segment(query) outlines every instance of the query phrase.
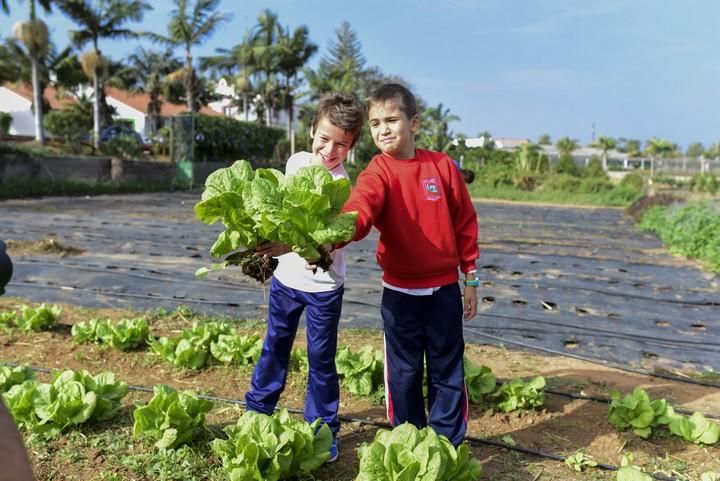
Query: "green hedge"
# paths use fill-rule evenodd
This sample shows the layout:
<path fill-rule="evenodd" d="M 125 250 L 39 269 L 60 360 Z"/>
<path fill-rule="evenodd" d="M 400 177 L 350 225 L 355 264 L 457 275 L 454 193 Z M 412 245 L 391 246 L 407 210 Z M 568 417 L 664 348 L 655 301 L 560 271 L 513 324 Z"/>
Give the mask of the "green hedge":
<path fill-rule="evenodd" d="M 661 206 L 653 206 L 647 210 L 639 225 L 640 229 L 657 234 L 662 241 L 668 246 L 670 252 L 703 261 L 715 272 L 720 272 L 720 209 L 717 204 L 707 203 L 693 203 L 682 206 L 676 205 L 667 207 Z"/>
<path fill-rule="evenodd" d="M 193 114 L 195 118 L 195 153 L 194 158 L 196 162 L 209 161 L 233 161 L 239 159 L 247 159 L 256 164 L 265 164 L 270 162 L 276 144 L 287 135 L 284 130 L 254 123 L 239 121 L 228 117 L 208 116 L 197 114 Z"/>

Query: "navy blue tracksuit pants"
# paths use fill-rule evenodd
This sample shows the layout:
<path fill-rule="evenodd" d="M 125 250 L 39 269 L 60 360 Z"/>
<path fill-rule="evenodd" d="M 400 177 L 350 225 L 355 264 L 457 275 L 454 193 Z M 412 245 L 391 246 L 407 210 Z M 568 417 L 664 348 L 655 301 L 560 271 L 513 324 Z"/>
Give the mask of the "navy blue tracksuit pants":
<path fill-rule="evenodd" d="M 337 346 L 337 332 L 341 310 L 344 287 L 329 292 L 309 293 L 287 287 L 273 277 L 270 285 L 267 331 L 260 358 L 253 372 L 250 391 L 245 396 L 248 410 L 272 415 L 285 385 L 291 351 L 302 312 L 306 312 L 307 344 L 309 367 L 304 417 L 310 424 L 319 417 L 328 425 L 334 434 L 339 430 L 338 410 L 339 404 L 339 383 L 335 361 Z"/>
<path fill-rule="evenodd" d="M 394 427 L 407 421 L 420 428 L 426 427 L 427 423 L 422 389 L 423 367 L 423 357 L 427 364 L 429 425 L 438 433 L 444 435 L 456 446 L 462 442 L 466 433 L 468 408 L 463 365 L 464 343 L 462 325 L 463 308 L 458 283 L 442 286 L 430 296 L 414 296 L 387 288 L 383 290 L 381 310 L 384 323 L 385 345 L 385 375 L 387 414 L 390 422 Z"/>

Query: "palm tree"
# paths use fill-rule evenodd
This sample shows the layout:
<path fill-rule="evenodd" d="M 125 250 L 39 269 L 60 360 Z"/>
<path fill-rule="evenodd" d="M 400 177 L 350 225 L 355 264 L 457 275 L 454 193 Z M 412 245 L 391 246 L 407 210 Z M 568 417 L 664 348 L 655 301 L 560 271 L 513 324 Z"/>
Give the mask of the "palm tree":
<path fill-rule="evenodd" d="M 563 137 L 556 142 L 555 146 L 560 155 L 572 155 L 573 151 L 578 149 L 579 145 L 577 141 L 568 137 Z"/>
<path fill-rule="evenodd" d="M 277 85 L 273 75 L 279 71 L 279 58 L 277 54 L 277 46 L 280 37 L 283 33 L 283 29 L 279 23 L 277 14 L 267 9 L 258 16 L 258 23 L 250 35 L 250 42 L 252 46 L 255 71 L 263 74 L 262 78 L 257 82 L 265 106 L 268 110 L 265 123 L 269 124 L 272 116 L 272 109 L 275 103 L 273 99 Z"/>
<path fill-rule="evenodd" d="M 91 0 L 56 0 L 59 8 L 69 17 L 82 28 L 70 32 L 71 39 L 78 48 L 82 48 L 87 43 L 92 43 L 92 50 L 84 55 L 84 65 L 92 76 L 94 98 L 93 107 L 93 143 L 95 148 L 99 147 L 99 139 L 101 124 L 100 100 L 102 95 L 99 74 L 99 69 L 104 63 L 99 44 L 100 38 L 127 38 L 136 37 L 137 33 L 122 27 L 127 21 L 141 21 L 145 11 L 152 8 L 143 0 L 109 0 L 98 2 Z"/>
<path fill-rule="evenodd" d="M 182 63 L 173 57 L 170 49 L 163 52 L 153 52 L 140 47 L 135 54 L 130 55 L 128 59 L 130 66 L 127 70 L 134 79 L 136 84 L 129 88 L 134 92 L 143 92 L 148 94 L 150 98 L 147 108 L 147 113 L 150 118 L 150 134 L 154 135 L 159 127 L 159 120 L 162 104 L 161 94 L 168 75 L 182 67 Z"/>
<path fill-rule="evenodd" d="M 671 142 L 663 139 L 652 138 L 646 142 L 646 152 L 651 158 L 651 175 L 654 173 L 655 161 L 658 158 L 662 158 L 674 153 L 677 151 L 677 146 Z"/>
<path fill-rule="evenodd" d="M 447 151 L 452 144 L 453 136 L 452 132 L 447 130 L 450 122 L 461 120 L 458 116 L 450 114 L 450 109 L 443 109 L 442 102 L 436 107 L 427 107 L 422 113 L 422 120 L 421 124 L 422 128 L 418 145 L 431 150 L 442 151 Z"/>
<path fill-rule="evenodd" d="M 284 106 L 288 113 L 287 124 L 287 130 L 288 138 L 291 138 L 291 133 L 294 116 L 295 89 L 298 85 L 297 78 L 298 73 L 314 53 L 318 50 L 318 46 L 309 41 L 309 32 L 307 26 L 302 26 L 295 29 L 292 33 L 283 31 L 279 38 L 278 44 L 276 49 L 278 57 L 278 71 L 285 78 L 282 87 L 282 98 Z"/>
<path fill-rule="evenodd" d="M 593 147 L 600 148 L 602 151 L 602 167 L 604 171 L 607 171 L 608 166 L 607 165 L 608 152 L 613 149 L 617 147 L 617 142 L 615 138 L 604 136 L 600 136 L 596 142 L 590 145 Z"/>
<path fill-rule="evenodd" d="M 42 102 L 43 92 L 40 88 L 40 63 L 41 59 L 47 52 L 49 44 L 49 35 L 47 26 L 43 21 L 36 19 L 36 0 L 30 0 L 29 3 L 30 9 L 29 20 L 26 22 L 17 22 L 13 28 L 14 37 L 24 44 L 30 57 L 31 64 L 35 131 L 35 139 L 42 144 L 45 142 L 45 138 L 43 124 L 43 119 Z M 51 12 L 51 0 L 37 0 L 46 12 Z M 8 10 L 7 3 L 4 0 L 2 6 L 7 13 Z"/>
<path fill-rule="evenodd" d="M 240 105 L 243 109 L 245 120 L 248 121 L 248 98 L 253 92 L 253 86 L 250 77 L 254 74 L 255 68 L 255 62 L 253 52 L 253 47 L 250 40 L 249 34 L 246 33 L 242 42 L 229 49 L 219 48 L 215 50 L 217 55 L 201 58 L 201 68 L 222 75 L 226 75 L 234 77 L 235 89 L 236 93 L 240 94 L 242 99 L 242 104 Z"/>
<path fill-rule="evenodd" d="M 145 34 L 155 41 L 170 46 L 183 46 L 185 54 L 185 61 L 183 79 L 185 90 L 185 100 L 188 111 L 196 112 L 196 105 L 194 88 L 194 79 L 195 75 L 193 65 L 192 47 L 201 44 L 212 35 L 221 23 L 230 19 L 230 14 L 215 11 L 221 0 L 196 0 L 192 6 L 188 5 L 188 0 L 173 0 L 175 7 L 171 13 L 167 36 L 151 33 Z"/>

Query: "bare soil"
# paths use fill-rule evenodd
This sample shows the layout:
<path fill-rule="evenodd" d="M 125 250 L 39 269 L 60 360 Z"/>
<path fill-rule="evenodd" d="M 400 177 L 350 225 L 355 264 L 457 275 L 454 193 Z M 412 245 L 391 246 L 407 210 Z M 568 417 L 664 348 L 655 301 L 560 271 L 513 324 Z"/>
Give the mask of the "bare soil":
<path fill-rule="evenodd" d="M 482 405 L 470 407 L 468 436 L 496 440 L 547 453 L 567 455 L 581 449 L 600 463 L 618 466 L 624 453 L 633 453 L 635 464 L 651 472 L 660 472 L 678 479 L 694 480 L 707 471 L 720 472 L 719 447 L 699 447 L 665 433 L 645 441 L 629 432 L 618 432 L 607 421 L 607 403 L 549 394 L 541 410 L 500 413 Z M 85 369 L 93 373 L 112 371 L 130 385 L 148 387 L 160 383 L 219 397 L 242 400 L 249 385 L 251 367 L 214 366 L 200 371 L 175 369 L 144 350 L 122 352 L 94 344 L 79 345 L 70 336 L 71 324 L 93 318 L 118 318 L 142 315 L 150 318 L 153 336 L 173 335 L 193 322 L 192 314 L 161 315 L 113 309 L 91 309 L 64 305 L 59 324 L 52 331 L 24 333 L 17 330 L 0 330 L 0 361 L 53 369 Z M 550 389 L 575 394 L 607 397 L 614 388 L 624 393 L 638 386 L 645 388 L 653 398 L 665 398 L 675 406 L 720 415 L 720 392 L 714 388 L 640 375 L 566 357 L 548 356 L 484 345 L 469 344 L 465 350 L 473 363 L 488 365 L 500 379 L 544 375 Z M 138 477 L 137 471 L 115 464 L 112 455 L 121 449 L 125 454 L 151 449 L 141 443 L 113 447 L 112 437 L 127 436 L 132 429 L 133 402 L 149 400 L 148 394 L 132 392 L 125 400 L 122 417 L 111 424 L 85 428 L 66 434 L 52 443 L 31 446 L 30 452 L 38 480 L 91 479 L 158 479 L 154 477 Z M 580 474 L 561 462 L 473 441 L 472 452 L 484 465 L 483 479 L 536 480 L 614 479 L 614 473 L 595 468 Z M 318 480 L 353 480 L 357 472 L 358 462 L 355 450 L 361 443 L 371 441 L 377 428 L 357 422 L 344 422 L 340 435 L 341 455 L 339 462 L 321 468 L 315 475 Z M 384 406 L 342 391 L 341 416 L 384 422 Z M 366 344 L 382 349 L 381 332 L 366 330 L 340 330 L 339 346 L 349 345 L 355 350 Z M 302 374 L 292 371 L 280 403 L 285 407 L 303 409 L 305 382 Z M 215 431 L 238 418 L 242 409 L 230 403 L 217 403 L 208 420 Z M 237 321 L 238 332 L 263 335 L 263 323 Z M 18 298 L 2 298 L 0 302 L 0 311 L 13 310 L 26 301 Z M 304 345 L 304 332 L 297 335 L 297 345 Z"/>

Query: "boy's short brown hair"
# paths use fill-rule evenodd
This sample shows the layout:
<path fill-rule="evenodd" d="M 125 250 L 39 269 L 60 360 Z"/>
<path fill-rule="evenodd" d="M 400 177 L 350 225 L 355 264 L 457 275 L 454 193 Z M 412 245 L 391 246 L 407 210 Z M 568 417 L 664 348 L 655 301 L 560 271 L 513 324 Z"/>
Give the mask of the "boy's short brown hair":
<path fill-rule="evenodd" d="M 324 94 L 320 97 L 318 106 L 312 120 L 311 126 L 312 132 L 314 132 L 321 118 L 326 116 L 331 124 L 353 134 L 353 147 L 359 138 L 365 120 L 363 107 L 357 97 L 351 94 L 333 92 Z"/>
<path fill-rule="evenodd" d="M 401 102 L 400 108 L 407 116 L 410 119 L 418 114 L 416 100 L 413 94 L 407 88 L 400 84 L 394 83 L 389 83 L 382 85 L 373 91 L 373 92 L 366 100 L 366 109 L 369 110 L 373 104 L 380 103 L 384 103 L 389 100 L 399 99 Z"/>

